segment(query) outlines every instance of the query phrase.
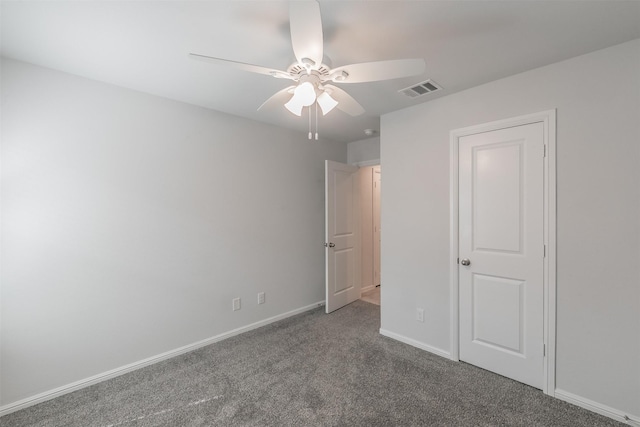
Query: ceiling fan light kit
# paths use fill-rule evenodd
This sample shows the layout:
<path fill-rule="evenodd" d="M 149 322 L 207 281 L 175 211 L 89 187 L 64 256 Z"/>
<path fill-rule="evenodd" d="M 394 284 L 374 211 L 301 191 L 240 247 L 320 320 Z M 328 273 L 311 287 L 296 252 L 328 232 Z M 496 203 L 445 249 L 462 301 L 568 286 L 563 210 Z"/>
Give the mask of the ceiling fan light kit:
<path fill-rule="evenodd" d="M 317 98 L 317 102 L 320 106 L 324 116 L 325 115 L 338 105 L 338 101 L 331 97 L 327 91 L 323 91 Z"/>
<path fill-rule="evenodd" d="M 299 84 L 294 91 L 293 99 L 297 98 L 299 103 L 304 107 L 312 105 L 315 101 L 316 97 L 315 93 L 316 89 L 312 83 L 308 81 L 306 81 Z"/>
<path fill-rule="evenodd" d="M 412 76 L 424 72 L 425 64 L 423 59 L 406 59 L 382 61 L 347 65 L 332 69 L 322 62 L 324 54 L 322 24 L 319 4 L 314 0 L 290 1 L 289 14 L 292 46 L 297 62 L 293 64 L 285 71 L 193 53 L 189 57 L 250 72 L 267 75 L 281 79 L 293 80 L 295 84 L 277 92 L 260 106 L 258 110 L 277 102 L 296 116 L 301 116 L 304 108 L 309 106 L 309 139 L 311 139 L 311 107 L 316 106 L 316 139 L 318 139 L 317 130 L 317 111 L 318 105 L 325 116 L 336 107 L 351 116 L 358 116 L 366 111 L 352 96 L 338 87 L 325 83 L 329 82 L 348 84 L 394 79 Z"/>
<path fill-rule="evenodd" d="M 300 117 L 302 114 L 303 105 L 300 103 L 296 103 L 295 101 L 295 97 L 294 95 L 286 104 L 284 104 L 285 108 L 291 112 L 293 114 Z"/>

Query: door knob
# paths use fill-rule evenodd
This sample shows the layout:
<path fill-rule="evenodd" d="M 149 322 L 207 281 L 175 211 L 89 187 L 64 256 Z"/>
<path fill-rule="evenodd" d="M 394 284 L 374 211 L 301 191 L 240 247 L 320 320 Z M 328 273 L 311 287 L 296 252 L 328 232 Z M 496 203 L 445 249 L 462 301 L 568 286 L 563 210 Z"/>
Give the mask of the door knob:
<path fill-rule="evenodd" d="M 460 261 L 461 265 L 465 266 L 469 266 L 471 264 L 470 260 L 465 258 Z"/>
<path fill-rule="evenodd" d="M 335 247 L 335 244 L 333 243 L 324 243 L 324 246 L 327 247 L 331 247 L 331 248 Z"/>

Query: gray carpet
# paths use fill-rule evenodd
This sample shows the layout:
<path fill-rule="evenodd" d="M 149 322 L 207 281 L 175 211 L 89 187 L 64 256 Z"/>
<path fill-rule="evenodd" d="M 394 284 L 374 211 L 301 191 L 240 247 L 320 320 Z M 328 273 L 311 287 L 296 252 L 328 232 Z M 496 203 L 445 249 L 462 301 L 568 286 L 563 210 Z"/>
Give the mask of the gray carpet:
<path fill-rule="evenodd" d="M 1 426 L 121 426 L 125 427 L 154 426 L 614 426 L 622 424 L 545 395 L 537 390 L 464 363 L 456 363 L 378 335 L 380 307 L 362 301 L 358 301 L 330 315 L 317 309 L 273 324 L 0 418 Z"/>

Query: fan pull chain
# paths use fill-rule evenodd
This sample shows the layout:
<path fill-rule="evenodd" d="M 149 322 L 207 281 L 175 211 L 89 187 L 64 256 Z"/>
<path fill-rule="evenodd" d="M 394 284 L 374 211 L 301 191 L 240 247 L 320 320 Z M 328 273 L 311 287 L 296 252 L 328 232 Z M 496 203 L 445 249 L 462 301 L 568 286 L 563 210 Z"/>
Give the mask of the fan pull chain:
<path fill-rule="evenodd" d="M 312 138 L 311 120 L 311 107 L 308 108 L 309 116 L 309 128 L 308 139 L 311 140 Z"/>
<path fill-rule="evenodd" d="M 318 105 L 316 101 L 315 106 L 315 117 L 316 125 L 315 140 L 318 140 Z"/>

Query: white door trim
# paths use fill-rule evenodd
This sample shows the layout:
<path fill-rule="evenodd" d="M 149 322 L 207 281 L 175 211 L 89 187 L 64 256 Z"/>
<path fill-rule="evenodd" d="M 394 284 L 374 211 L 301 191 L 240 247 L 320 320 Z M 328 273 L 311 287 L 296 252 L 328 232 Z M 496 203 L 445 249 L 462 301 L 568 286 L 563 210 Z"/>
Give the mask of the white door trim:
<path fill-rule="evenodd" d="M 458 181 L 459 173 L 458 169 L 459 137 L 506 128 L 540 122 L 544 123 L 544 142 L 546 153 L 544 162 L 544 239 L 546 254 L 544 261 L 544 314 L 544 342 L 546 350 L 543 368 L 543 392 L 554 397 L 555 385 L 556 301 L 556 110 L 552 109 L 538 113 L 511 118 L 454 130 L 450 132 L 450 336 L 451 360 L 459 361 L 459 315 L 458 262 L 458 192 L 459 188 Z"/>
<path fill-rule="evenodd" d="M 375 166 L 379 166 L 380 164 L 380 159 L 371 159 L 373 160 L 368 160 L 357 162 L 352 163 L 350 164 L 359 167 Z"/>

